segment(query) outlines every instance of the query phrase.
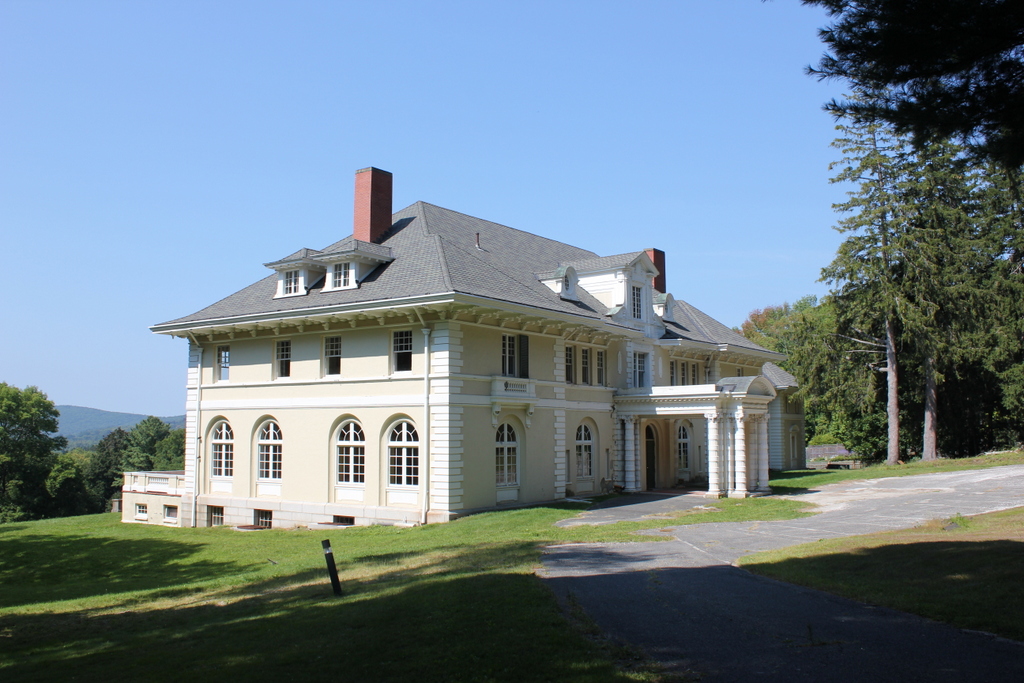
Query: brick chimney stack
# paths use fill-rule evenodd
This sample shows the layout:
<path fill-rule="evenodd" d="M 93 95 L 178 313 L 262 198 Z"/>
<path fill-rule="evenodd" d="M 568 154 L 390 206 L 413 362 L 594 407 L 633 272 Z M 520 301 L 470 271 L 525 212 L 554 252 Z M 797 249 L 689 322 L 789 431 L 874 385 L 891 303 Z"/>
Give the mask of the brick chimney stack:
<path fill-rule="evenodd" d="M 645 250 L 646 253 L 660 273 L 651 282 L 655 290 L 662 293 L 666 293 L 665 253 L 661 250 L 652 248 Z"/>
<path fill-rule="evenodd" d="M 372 167 L 357 171 L 355 177 L 354 228 L 353 236 L 358 240 L 378 244 L 392 226 L 392 173 Z"/>

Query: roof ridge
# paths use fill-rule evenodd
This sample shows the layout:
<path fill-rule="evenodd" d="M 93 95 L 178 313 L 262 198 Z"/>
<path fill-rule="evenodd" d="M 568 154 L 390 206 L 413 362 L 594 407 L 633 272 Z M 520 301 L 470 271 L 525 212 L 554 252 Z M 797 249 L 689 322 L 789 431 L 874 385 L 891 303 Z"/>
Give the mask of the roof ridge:
<path fill-rule="evenodd" d="M 526 235 L 537 239 L 555 243 L 563 246 L 592 254 L 596 257 L 600 258 L 596 253 L 581 247 L 513 227 L 490 220 L 481 218 L 468 214 L 437 205 L 422 201 L 417 201 L 416 204 L 421 204 L 425 206 L 466 217 L 475 221 L 480 221 L 494 225 L 508 230 Z"/>
<path fill-rule="evenodd" d="M 426 213 L 422 208 L 426 203 L 421 201 L 418 201 L 413 204 L 418 208 L 413 210 L 418 214 L 422 221 L 421 228 L 425 236 L 431 237 L 437 251 L 437 256 L 444 284 L 447 290 L 451 292 L 455 291 L 452 281 L 448 265 L 446 256 L 444 252 L 443 240 L 439 234 L 430 232 L 429 225 L 429 220 Z"/>

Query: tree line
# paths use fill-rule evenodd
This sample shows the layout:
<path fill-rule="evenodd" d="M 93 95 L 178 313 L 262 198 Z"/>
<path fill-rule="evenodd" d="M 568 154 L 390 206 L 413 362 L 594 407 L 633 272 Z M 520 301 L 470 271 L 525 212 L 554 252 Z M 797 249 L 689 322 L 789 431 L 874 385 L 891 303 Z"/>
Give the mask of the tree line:
<path fill-rule="evenodd" d="M 0 523 L 103 512 L 109 509 L 110 501 L 119 496 L 125 471 L 182 469 L 184 461 L 184 429 L 173 430 L 157 417 L 147 417 L 128 431 L 118 427 L 92 447 L 66 450 L 67 440 L 54 434 L 58 431 L 59 411 L 36 386 L 20 389 L 0 382 Z"/>
<path fill-rule="evenodd" d="M 967 147 L 949 140 L 918 142 L 889 123 L 878 119 L 849 117 L 836 128 L 841 132 L 833 145 L 841 152 L 833 181 L 852 184 L 847 201 L 833 207 L 844 216 L 835 228 L 846 236 L 832 262 L 822 270 L 822 280 L 831 285 L 831 292 L 820 301 L 813 297 L 752 312 L 740 331 L 758 344 L 790 355 L 782 365 L 801 380 L 810 443 L 841 442 L 860 454 L 894 463 L 909 457 L 968 456 L 993 448 L 1010 447 L 1024 440 L 1024 310 L 1024 184 L 1019 170 L 980 157 Z M 871 100 L 863 92 L 852 101 Z"/>
<path fill-rule="evenodd" d="M 1024 23 L 1024 5 L 1017 0 L 801 0 L 825 8 L 832 22 L 818 33 L 828 52 L 807 73 L 823 79 L 844 79 L 852 94 L 824 105 L 838 120 L 836 181 L 855 187 L 835 209 L 844 215 L 835 228 L 847 236 L 821 277 L 832 289 L 820 303 L 813 297 L 752 312 L 742 332 L 764 346 L 790 354 L 784 366 L 802 381 L 810 442 L 840 441 L 861 454 L 895 463 L 914 454 L 930 460 L 942 453 L 958 457 L 1024 441 L 1024 293 Z"/>

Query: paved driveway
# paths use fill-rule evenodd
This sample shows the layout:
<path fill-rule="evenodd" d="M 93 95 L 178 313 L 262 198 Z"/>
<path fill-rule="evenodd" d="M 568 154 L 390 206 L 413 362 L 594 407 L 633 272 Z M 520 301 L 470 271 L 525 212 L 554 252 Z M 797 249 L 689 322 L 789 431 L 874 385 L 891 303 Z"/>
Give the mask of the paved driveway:
<path fill-rule="evenodd" d="M 817 540 L 913 526 L 927 520 L 1024 506 L 1024 465 L 989 469 L 841 483 L 798 497 L 821 506 L 823 513 L 794 521 L 719 523 L 673 527 L 667 532 L 673 540 L 666 542 L 569 545 L 548 547 L 539 573 L 562 600 L 577 603 L 611 638 L 638 645 L 673 672 L 695 671 L 703 681 L 1024 681 L 1024 644 L 964 631 L 918 617 L 858 603 L 816 591 L 755 576 L 731 565 L 740 557 L 753 552 Z M 673 497 L 639 494 L 626 498 L 637 502 L 593 511 L 567 523 L 603 523 L 640 518 L 707 503 L 698 493 Z"/>

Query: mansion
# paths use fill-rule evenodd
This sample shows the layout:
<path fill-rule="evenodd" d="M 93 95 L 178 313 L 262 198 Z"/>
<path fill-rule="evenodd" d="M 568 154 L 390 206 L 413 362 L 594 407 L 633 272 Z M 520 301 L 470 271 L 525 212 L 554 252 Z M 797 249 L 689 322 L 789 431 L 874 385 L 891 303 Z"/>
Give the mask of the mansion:
<path fill-rule="evenodd" d="M 636 491 L 698 485 L 710 497 L 743 497 L 768 492 L 769 469 L 795 469 L 804 465 L 804 423 L 794 378 L 773 363 L 784 357 L 760 347 L 667 291 L 665 254 L 656 248 L 606 256 L 422 202 L 392 213 L 392 174 L 370 167 L 356 173 L 354 233 L 320 250 L 305 248 L 266 264 L 272 274 L 196 313 L 152 327 L 152 331 L 188 340 L 185 471 L 125 473 L 123 521 L 181 526 L 242 525 L 283 528 L 327 524 L 414 524 L 446 521 L 473 511 L 544 502 L 614 490 Z"/>

